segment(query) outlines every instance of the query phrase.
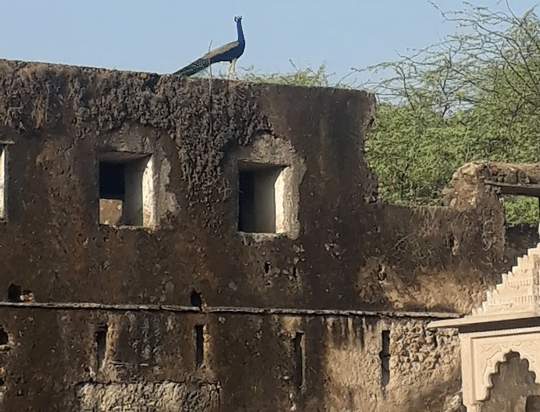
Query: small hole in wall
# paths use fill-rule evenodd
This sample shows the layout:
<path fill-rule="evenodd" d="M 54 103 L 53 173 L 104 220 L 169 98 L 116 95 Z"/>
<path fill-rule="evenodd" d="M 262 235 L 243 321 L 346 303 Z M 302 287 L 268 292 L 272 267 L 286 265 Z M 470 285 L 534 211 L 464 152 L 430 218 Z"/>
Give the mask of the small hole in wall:
<path fill-rule="evenodd" d="M 99 369 L 103 366 L 105 359 L 107 343 L 108 326 L 105 324 L 101 324 L 96 328 L 95 339 L 96 349 L 97 369 Z"/>
<path fill-rule="evenodd" d="M 203 299 L 202 298 L 202 294 L 194 290 L 193 290 L 190 296 L 190 301 L 191 305 L 200 308 L 202 308 Z"/>
<path fill-rule="evenodd" d="M 195 325 L 194 331 L 195 333 L 195 355 L 196 367 L 200 367 L 204 361 L 204 325 Z"/>
<path fill-rule="evenodd" d="M 8 335 L 3 328 L 0 328 L 0 345 L 6 345 L 9 343 L 9 339 Z"/>
<path fill-rule="evenodd" d="M 453 233 L 450 233 L 445 239 L 445 244 L 447 248 L 452 249 L 454 248 L 455 244 L 455 242 Z"/>
<path fill-rule="evenodd" d="M 378 277 L 379 281 L 383 281 L 386 280 L 387 276 L 386 269 L 384 265 L 379 265 L 378 270 Z"/>
<path fill-rule="evenodd" d="M 11 284 L 10 284 L 8 288 L 8 301 L 11 302 L 20 302 L 21 300 L 21 287 L 17 285 Z"/>
<path fill-rule="evenodd" d="M 265 274 L 268 274 L 270 271 L 271 266 L 270 262 L 265 262 L 264 265 L 264 270 Z"/>

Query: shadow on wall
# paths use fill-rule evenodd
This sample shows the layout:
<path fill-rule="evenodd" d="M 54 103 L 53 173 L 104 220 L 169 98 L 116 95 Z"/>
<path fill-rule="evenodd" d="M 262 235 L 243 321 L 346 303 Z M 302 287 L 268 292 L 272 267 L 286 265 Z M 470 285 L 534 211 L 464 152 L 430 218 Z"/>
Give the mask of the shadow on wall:
<path fill-rule="evenodd" d="M 406 412 L 419 412 L 423 411 L 428 412 L 436 411 L 447 412 L 466 412 L 465 406 L 463 406 L 462 399 L 460 371 L 456 369 L 455 379 L 426 389 L 410 395 L 409 407 Z"/>

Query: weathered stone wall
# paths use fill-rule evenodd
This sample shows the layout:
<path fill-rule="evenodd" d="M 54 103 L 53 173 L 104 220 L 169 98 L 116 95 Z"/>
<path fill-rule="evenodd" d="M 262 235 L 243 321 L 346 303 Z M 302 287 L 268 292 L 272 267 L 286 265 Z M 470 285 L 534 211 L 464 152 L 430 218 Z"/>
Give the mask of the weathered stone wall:
<path fill-rule="evenodd" d="M 485 291 L 500 280 L 500 273 L 514 263 L 505 255 L 504 222 L 496 196 L 467 208 L 403 208 L 378 202 L 376 178 L 363 160 L 363 142 L 374 113 L 374 97 L 366 93 L 343 90 L 248 84 L 237 82 L 180 79 L 176 77 L 29 63 L 1 61 L 0 66 L 0 141 L 7 149 L 7 218 L 0 223 L 0 287 L 6 300 L 37 303 L 2 305 L 0 323 L 9 336 L 9 348 L 0 357 L 5 369 L 1 408 L 8 410 L 102 410 L 131 402 L 126 407 L 155 410 L 153 397 L 160 397 L 164 411 L 174 403 L 185 410 L 215 410 L 217 402 L 220 412 L 296 410 L 311 411 L 404 411 L 439 410 L 459 386 L 459 360 L 455 337 L 450 331 L 428 332 L 424 326 L 434 315 L 422 311 L 466 313 L 483 300 Z M 112 151 L 153 155 L 156 226 L 150 228 L 125 228 L 99 224 L 99 157 Z M 297 208 L 284 224 L 291 229 L 283 235 L 238 233 L 239 164 L 264 159 L 289 166 L 294 187 L 288 200 Z M 204 361 L 197 365 L 197 336 L 196 327 L 204 331 Z M 110 305 L 79 310 L 71 303 L 92 302 Z M 274 312 L 274 308 L 292 308 L 301 312 Z M 382 379 L 384 362 L 388 362 L 389 377 Z M 114 305 L 155 305 L 145 309 Z M 202 310 L 177 308 L 195 303 Z M 402 311 L 418 312 L 399 317 Z M 383 335 L 390 339 L 385 350 Z M 346 310 L 369 311 L 354 314 Z M 100 348 L 106 335 L 106 349 Z"/>
<path fill-rule="evenodd" d="M 16 406 L 22 410 L 107 411 L 197 410 L 264 411 L 288 410 L 353 411 L 395 411 L 440 410 L 445 400 L 457 390 L 459 349 L 454 331 L 428 331 L 426 318 L 382 318 L 375 316 L 292 316 L 233 314 L 195 314 L 161 311 L 128 310 L 56 309 L 18 307 L 4 313 L 0 320 L 10 341 L 3 351 L 3 408 L 10 409 Z M 381 351 L 383 351 L 382 331 L 390 331 L 389 357 L 390 375 L 386 385 L 382 385 Z M 202 362 L 197 362 L 194 327 L 204 325 L 204 355 Z M 96 338 L 96 331 L 107 324 L 106 338 L 100 343 Z M 301 353 L 295 343 L 297 331 L 302 331 Z M 101 356 L 97 345 L 104 345 Z"/>

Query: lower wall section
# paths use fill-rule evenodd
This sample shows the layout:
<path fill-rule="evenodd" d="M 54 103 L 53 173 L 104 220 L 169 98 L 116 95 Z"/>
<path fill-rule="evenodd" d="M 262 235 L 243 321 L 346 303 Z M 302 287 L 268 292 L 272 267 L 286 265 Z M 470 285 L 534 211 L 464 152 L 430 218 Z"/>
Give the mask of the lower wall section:
<path fill-rule="evenodd" d="M 428 330 L 425 325 L 434 318 L 419 315 L 333 314 L 260 314 L 225 311 L 221 313 L 196 313 L 159 310 L 108 310 L 88 308 L 64 309 L 30 306 L 0 308 L 0 327 L 4 333 L 0 347 L 0 411 L 126 412 L 172 411 L 247 412 L 305 411 L 310 412 L 402 412 L 441 411 L 460 388 L 459 363 L 459 343 L 454 330 Z"/>
<path fill-rule="evenodd" d="M 80 400 L 80 412 L 103 412 L 107 411 L 130 412 L 146 412 L 150 411 L 171 412 L 185 412 L 202 411 L 217 412 L 219 408 L 219 387 L 214 384 L 196 384 L 168 382 L 160 383 L 116 383 L 104 384 L 88 383 L 80 385 L 77 389 L 77 395 Z"/>

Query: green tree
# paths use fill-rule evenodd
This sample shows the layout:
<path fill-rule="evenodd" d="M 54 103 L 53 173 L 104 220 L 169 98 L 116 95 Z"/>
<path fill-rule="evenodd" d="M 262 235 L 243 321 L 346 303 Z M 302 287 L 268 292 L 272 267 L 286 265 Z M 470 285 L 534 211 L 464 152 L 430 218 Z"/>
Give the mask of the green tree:
<path fill-rule="evenodd" d="M 445 38 L 441 43 L 413 53 L 396 62 L 384 63 L 358 71 L 375 73 L 394 73 L 375 82 L 364 84 L 378 95 L 380 101 L 374 128 L 367 141 L 366 152 L 368 161 L 378 174 L 383 196 L 395 202 L 421 204 L 440 204 L 443 190 L 456 168 L 469 161 L 479 160 L 515 162 L 539 162 L 540 155 L 540 21 L 532 9 L 519 18 L 509 9 L 505 12 L 493 12 L 488 9 L 465 3 L 464 11 L 442 12 L 444 18 L 457 24 L 460 33 Z M 522 197 L 506 198 L 507 221 L 518 223 L 518 213 L 532 221 L 535 212 L 525 213 L 535 203 Z"/>

